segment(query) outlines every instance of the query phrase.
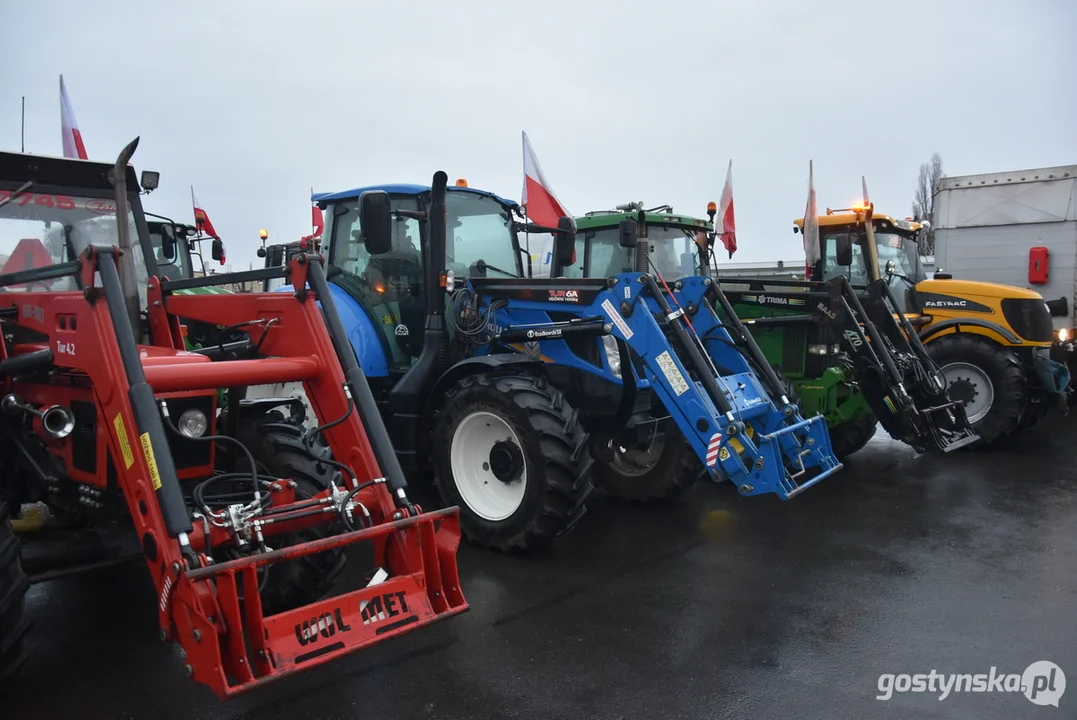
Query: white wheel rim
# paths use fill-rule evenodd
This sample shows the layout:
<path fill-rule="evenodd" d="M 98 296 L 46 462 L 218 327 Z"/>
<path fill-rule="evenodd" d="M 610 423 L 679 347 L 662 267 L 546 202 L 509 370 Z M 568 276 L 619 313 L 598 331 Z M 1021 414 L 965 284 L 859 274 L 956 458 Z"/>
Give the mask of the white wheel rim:
<path fill-rule="evenodd" d="M 991 380 L 981 368 L 965 362 L 955 362 L 942 367 L 941 370 L 946 382 L 947 390 L 956 384 L 968 383 L 975 393 L 974 397 L 964 403 L 966 414 L 970 423 L 975 423 L 982 419 L 989 413 L 994 401 L 994 389 Z"/>
<path fill-rule="evenodd" d="M 483 519 L 496 522 L 507 519 L 520 507 L 526 490 L 527 472 L 525 462 L 518 476 L 508 482 L 498 479 L 490 465 L 491 451 L 497 442 L 509 442 L 523 452 L 522 445 L 513 429 L 498 416 L 486 411 L 479 411 L 468 415 L 459 424 L 451 440 L 450 453 L 450 462 L 453 479 L 463 501 L 470 510 Z"/>

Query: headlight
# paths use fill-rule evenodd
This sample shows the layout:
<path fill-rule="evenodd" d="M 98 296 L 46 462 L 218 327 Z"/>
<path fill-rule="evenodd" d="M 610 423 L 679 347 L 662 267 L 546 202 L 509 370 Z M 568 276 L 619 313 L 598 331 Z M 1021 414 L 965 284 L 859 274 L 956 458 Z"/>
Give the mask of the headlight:
<path fill-rule="evenodd" d="M 201 437 L 206 431 L 208 427 L 208 421 L 206 415 L 200 410 L 192 408 L 185 411 L 180 415 L 177 426 L 180 433 L 189 438 L 194 438 Z"/>
<path fill-rule="evenodd" d="M 603 345 L 606 355 L 607 361 L 614 376 L 621 379 L 621 363 L 620 354 L 616 338 L 611 335 L 605 335 L 602 339 Z"/>
<path fill-rule="evenodd" d="M 1070 331 L 1066 328 L 1060 328 L 1057 333 L 1059 341 L 1063 343 L 1067 342 L 1070 338 Z"/>
<path fill-rule="evenodd" d="M 840 344 L 835 344 L 831 346 L 831 354 L 832 354 L 836 355 L 840 353 L 841 349 Z"/>
<path fill-rule="evenodd" d="M 810 344 L 808 347 L 808 354 L 813 355 L 824 356 L 828 354 L 828 346 L 825 344 Z"/>

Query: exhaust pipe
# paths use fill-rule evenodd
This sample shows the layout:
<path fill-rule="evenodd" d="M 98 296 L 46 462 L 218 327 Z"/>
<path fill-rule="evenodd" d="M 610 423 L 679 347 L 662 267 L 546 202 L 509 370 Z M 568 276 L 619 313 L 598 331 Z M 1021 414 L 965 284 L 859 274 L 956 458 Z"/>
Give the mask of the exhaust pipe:
<path fill-rule="evenodd" d="M 66 408 L 60 405 L 54 405 L 41 409 L 22 403 L 12 394 L 7 394 L 0 402 L 0 408 L 10 414 L 24 413 L 34 417 L 35 431 L 47 439 L 61 440 L 70 435 L 75 425 L 75 419 L 72 413 Z"/>

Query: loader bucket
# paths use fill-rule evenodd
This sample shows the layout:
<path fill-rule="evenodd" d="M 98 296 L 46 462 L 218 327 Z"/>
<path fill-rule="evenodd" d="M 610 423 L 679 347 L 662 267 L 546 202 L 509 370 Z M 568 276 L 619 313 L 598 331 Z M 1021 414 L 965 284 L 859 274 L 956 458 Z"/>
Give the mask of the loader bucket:
<path fill-rule="evenodd" d="M 166 589 L 161 601 L 163 611 L 171 604 L 171 614 L 180 637 L 194 639 L 195 643 L 184 643 L 188 653 L 188 671 L 196 681 L 207 684 L 222 700 L 302 670 L 306 670 L 374 644 L 464 612 L 468 607 L 460 588 L 456 557 L 460 536 L 458 507 L 453 507 L 181 573 L 171 596 Z M 264 615 L 258 590 L 258 571 L 277 563 L 363 542 L 373 543 L 377 572 L 365 587 L 272 615 Z M 215 615 L 207 615 L 200 611 L 214 594 Z"/>

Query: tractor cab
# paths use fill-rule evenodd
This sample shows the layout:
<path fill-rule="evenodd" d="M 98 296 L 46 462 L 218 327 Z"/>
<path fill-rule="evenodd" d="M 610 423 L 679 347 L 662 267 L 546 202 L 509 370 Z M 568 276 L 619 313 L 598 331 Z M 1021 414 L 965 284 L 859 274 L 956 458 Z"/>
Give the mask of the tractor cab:
<path fill-rule="evenodd" d="M 433 289 L 445 271 L 451 271 L 455 277 L 523 277 L 525 266 L 518 236 L 520 210 L 518 204 L 488 192 L 457 184 L 446 189 L 447 245 L 431 252 L 428 222 L 421 216 L 430 208 L 431 190 L 428 186 L 404 184 L 370 186 L 334 193 L 315 194 L 312 199 L 327 214 L 322 251 L 329 265 L 332 287 L 341 293 L 354 321 L 365 318 L 365 322 L 349 322 L 362 365 L 371 377 L 401 377 L 422 354 L 428 306 L 427 295 L 432 293 L 440 299 L 440 289 Z M 369 248 L 363 231 L 359 197 L 369 190 L 386 192 L 392 217 L 388 248 Z M 453 334 L 456 329 L 450 324 L 448 333 Z M 437 267 L 428 267 L 432 257 Z"/>
<path fill-rule="evenodd" d="M 575 246 L 577 260 L 573 264 L 554 268 L 550 273 L 569 278 L 608 277 L 617 274 L 638 270 L 657 273 L 668 281 L 698 274 L 701 263 L 700 249 L 705 246 L 712 225 L 707 221 L 673 213 L 672 207 L 666 205 L 645 209 L 641 203 L 628 203 L 607 211 L 594 211 L 576 219 L 578 233 Z M 620 220 L 632 220 L 637 241 L 635 245 L 621 238 Z"/>
<path fill-rule="evenodd" d="M 185 279 L 205 274 L 204 262 L 198 247 L 200 238 L 197 230 L 194 226 L 176 222 L 166 217 L 146 212 L 150 243 L 153 248 L 161 275 L 173 280 Z"/>
<path fill-rule="evenodd" d="M 870 234 L 866 222 L 866 207 L 855 206 L 850 211 L 830 211 L 818 217 L 821 260 L 811 269 L 811 280 L 826 282 L 844 274 L 854 287 L 863 287 L 879 277 L 886 279 L 902 313 L 920 315 L 920 310 L 915 290 L 916 285 L 926 278 L 919 252 L 920 234 L 929 230 L 929 225 L 876 214 L 870 217 Z M 802 232 L 804 223 L 802 217 L 794 221 L 794 232 Z"/>

